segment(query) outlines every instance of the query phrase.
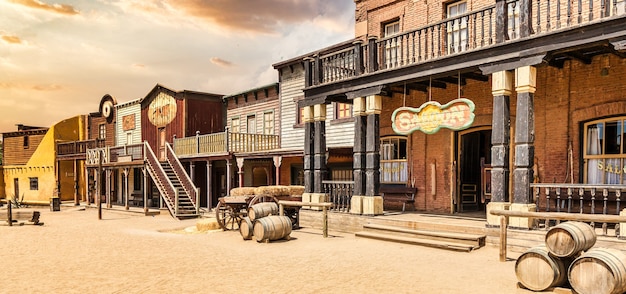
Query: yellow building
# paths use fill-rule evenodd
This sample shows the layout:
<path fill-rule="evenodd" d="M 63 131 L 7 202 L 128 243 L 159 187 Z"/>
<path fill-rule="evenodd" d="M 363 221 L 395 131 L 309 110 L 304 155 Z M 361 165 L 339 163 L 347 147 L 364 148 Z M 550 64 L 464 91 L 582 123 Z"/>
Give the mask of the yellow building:
<path fill-rule="evenodd" d="M 17 196 L 19 200 L 29 204 L 48 204 L 51 197 L 60 197 L 62 201 L 74 199 L 74 187 L 77 184 L 84 187 L 84 176 L 79 170 L 83 170 L 72 162 L 56 161 L 56 142 L 63 141 L 75 141 L 84 139 L 85 131 L 84 116 L 80 115 L 62 121 L 49 128 L 41 128 L 18 125 L 18 131 L 3 133 L 4 173 L 4 193 L 9 200 Z M 63 187 L 59 192 L 57 187 Z"/>

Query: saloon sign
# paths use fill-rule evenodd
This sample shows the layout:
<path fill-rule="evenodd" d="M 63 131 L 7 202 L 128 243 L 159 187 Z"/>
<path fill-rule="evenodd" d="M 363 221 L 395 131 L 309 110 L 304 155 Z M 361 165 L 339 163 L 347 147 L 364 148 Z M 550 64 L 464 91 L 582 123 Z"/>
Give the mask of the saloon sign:
<path fill-rule="evenodd" d="M 392 128 L 398 134 L 407 135 L 415 131 L 419 130 L 427 134 L 433 134 L 437 132 L 442 128 L 447 128 L 453 130 L 462 130 L 468 128 L 473 122 L 475 105 L 471 100 L 464 98 L 458 98 L 442 106 L 440 103 L 432 101 L 424 103 L 419 108 L 401 107 L 395 110 L 392 115 Z"/>

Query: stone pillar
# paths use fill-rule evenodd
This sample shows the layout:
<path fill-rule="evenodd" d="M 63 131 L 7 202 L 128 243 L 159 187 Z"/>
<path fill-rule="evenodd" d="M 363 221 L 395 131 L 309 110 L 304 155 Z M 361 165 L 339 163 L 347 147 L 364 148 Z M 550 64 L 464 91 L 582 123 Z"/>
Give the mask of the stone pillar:
<path fill-rule="evenodd" d="M 533 177 L 534 151 L 534 93 L 536 89 L 536 68 L 532 66 L 525 66 L 516 69 L 515 76 L 517 97 L 516 114 L 515 141 L 514 177 L 513 202 L 511 206 L 511 210 L 518 211 L 536 211 L 536 206 L 533 202 L 532 193 L 530 187 Z M 509 226 L 514 227 L 529 229 L 533 227 L 534 219 L 524 218 L 510 218 Z"/>
<path fill-rule="evenodd" d="M 303 106 L 304 123 L 305 127 L 304 150 L 303 163 L 304 161 L 304 183 L 305 189 L 302 198 L 302 202 L 311 202 L 311 195 L 313 192 L 313 175 L 314 177 L 313 168 L 313 156 L 314 132 L 315 128 L 313 122 L 313 116 L 314 112 L 313 110 L 313 106 Z M 311 207 L 302 207 L 306 209 Z"/>
<path fill-rule="evenodd" d="M 319 203 L 328 201 L 328 195 L 324 191 L 322 181 L 325 179 L 327 171 L 326 162 L 327 158 L 326 155 L 326 136 L 325 131 L 326 109 L 327 104 L 318 104 L 313 106 L 314 113 L 313 117 L 314 123 L 313 163 L 313 193 L 311 196 L 311 202 Z M 321 207 L 313 207 L 314 210 L 321 210 Z"/>
<path fill-rule="evenodd" d="M 508 210 L 509 206 L 509 180 L 510 170 L 509 166 L 510 150 L 510 98 L 513 88 L 513 73 L 509 71 L 500 71 L 492 74 L 492 87 L 493 103 L 491 147 L 491 163 L 492 167 L 491 174 L 491 200 L 487 205 L 487 225 L 491 227 L 499 227 L 499 218 L 490 214 L 490 210 Z"/>
<path fill-rule="evenodd" d="M 382 96 L 376 95 L 366 96 L 366 113 L 367 117 L 365 159 L 366 157 L 365 172 L 366 181 L 365 186 L 365 196 L 363 200 L 363 215 L 379 215 L 383 214 L 383 198 L 379 195 L 380 183 L 380 129 L 379 125 L 380 119 L 380 115 L 382 108 Z"/>
<path fill-rule="evenodd" d="M 211 190 L 212 182 L 211 184 L 212 176 L 212 166 L 211 161 L 206 160 L 206 177 L 207 175 L 206 183 L 207 203 L 207 211 L 211 211 L 212 199 L 212 188 Z"/>
<path fill-rule="evenodd" d="M 244 185 L 244 170 L 243 172 L 244 164 L 244 159 L 242 158 L 236 158 L 236 161 L 238 169 L 238 175 L 239 187 L 243 187 Z"/>
<path fill-rule="evenodd" d="M 366 174 L 365 170 L 366 166 L 366 142 L 367 120 L 365 102 L 365 97 L 358 97 L 353 100 L 353 117 L 355 118 L 354 133 L 353 162 L 353 170 L 354 186 L 353 195 L 351 199 L 350 213 L 355 214 L 363 214 L 363 200 L 365 193 Z"/>

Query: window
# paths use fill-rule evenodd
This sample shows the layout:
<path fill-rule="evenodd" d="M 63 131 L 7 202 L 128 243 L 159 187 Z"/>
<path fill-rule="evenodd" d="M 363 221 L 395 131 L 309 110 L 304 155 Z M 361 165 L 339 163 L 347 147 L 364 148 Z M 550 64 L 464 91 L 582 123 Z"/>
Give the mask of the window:
<path fill-rule="evenodd" d="M 626 121 L 626 117 L 620 117 L 594 121 L 584 124 L 584 146 L 585 150 L 583 156 L 585 167 L 585 183 L 590 184 L 621 184 L 626 183 L 626 148 L 624 148 L 624 137 Z"/>
<path fill-rule="evenodd" d="M 99 133 L 98 138 L 102 140 L 106 139 L 106 125 L 104 124 L 100 124 L 99 127 Z"/>
<path fill-rule="evenodd" d="M 29 177 L 30 186 L 30 190 L 38 190 L 38 177 Z"/>
<path fill-rule="evenodd" d="M 23 145 L 24 149 L 28 149 L 29 147 L 29 136 L 24 136 L 23 139 Z"/>
<path fill-rule="evenodd" d="M 342 103 L 335 103 L 335 119 L 348 119 L 352 117 L 352 104 Z"/>
<path fill-rule="evenodd" d="M 298 114 L 296 120 L 297 120 L 296 123 L 298 125 L 303 125 L 304 123 L 304 108 L 302 107 L 298 107 L 297 112 L 298 110 Z"/>
<path fill-rule="evenodd" d="M 255 134 L 256 132 L 256 119 L 255 115 L 249 115 L 247 118 L 247 133 L 250 134 Z"/>
<path fill-rule="evenodd" d="M 452 53 L 461 52 L 466 50 L 468 34 L 467 22 L 469 17 L 457 17 L 467 12 L 467 2 L 457 2 L 447 6 L 447 18 L 450 19 L 446 22 L 447 32 L 447 50 L 449 54 Z"/>
<path fill-rule="evenodd" d="M 239 133 L 240 131 L 240 121 L 238 117 L 236 118 L 232 118 L 231 121 L 231 132 L 234 133 Z"/>
<path fill-rule="evenodd" d="M 132 132 L 128 132 L 126 135 L 126 145 L 132 144 L 133 140 L 133 136 Z"/>
<path fill-rule="evenodd" d="M 381 171 L 380 177 L 381 183 L 406 183 L 408 179 L 407 152 L 407 141 L 405 137 L 387 137 L 381 139 L 380 157 Z"/>
<path fill-rule="evenodd" d="M 393 36 L 398 34 L 400 31 L 399 21 L 393 21 L 395 22 L 388 23 L 384 25 L 385 51 L 385 62 L 386 68 L 390 68 L 398 66 L 400 46 L 398 38 L 393 38 Z"/>
<path fill-rule="evenodd" d="M 264 114 L 264 120 L 263 124 L 264 124 L 263 130 L 263 134 L 269 135 L 273 135 L 274 133 L 274 112 L 267 112 L 265 113 Z"/>

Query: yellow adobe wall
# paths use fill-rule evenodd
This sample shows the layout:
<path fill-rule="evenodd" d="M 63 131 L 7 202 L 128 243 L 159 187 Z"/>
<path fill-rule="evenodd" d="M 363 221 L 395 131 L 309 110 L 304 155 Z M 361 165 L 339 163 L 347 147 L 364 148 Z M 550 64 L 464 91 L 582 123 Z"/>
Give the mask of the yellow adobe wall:
<path fill-rule="evenodd" d="M 78 116 L 58 122 L 54 127 L 50 128 L 33 154 L 26 165 L 21 165 L 5 166 L 4 178 L 5 186 L 4 190 L 8 198 L 12 199 L 15 194 L 15 179 L 17 179 L 18 185 L 19 198 L 28 203 L 35 204 L 48 204 L 51 197 L 55 196 L 56 180 L 55 169 L 59 168 L 60 181 L 63 188 L 60 194 L 61 200 L 72 200 L 74 196 L 74 183 L 73 176 L 74 170 L 72 162 L 63 162 L 57 167 L 55 144 L 56 140 L 65 141 L 76 141 L 83 137 L 84 131 L 83 116 Z M 30 178 L 38 178 L 38 190 L 30 190 Z M 82 182 L 78 184 L 84 187 L 84 177 L 82 177 Z"/>

